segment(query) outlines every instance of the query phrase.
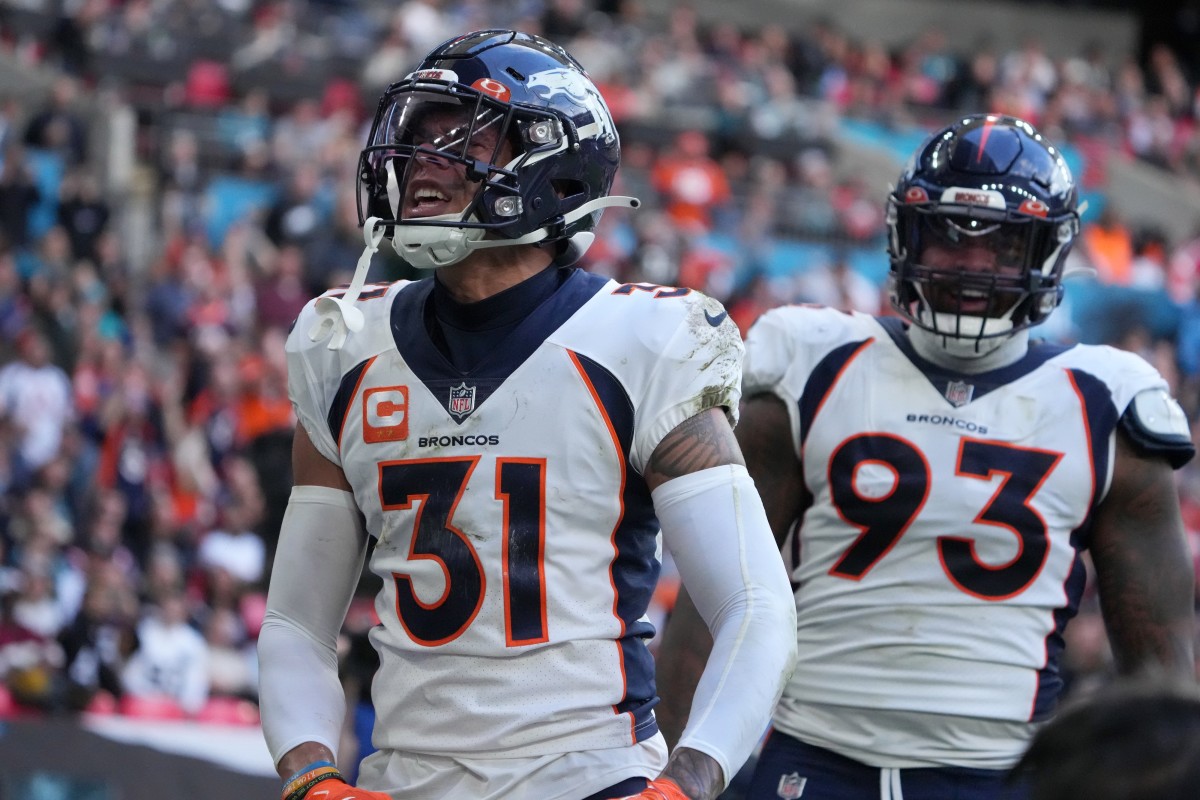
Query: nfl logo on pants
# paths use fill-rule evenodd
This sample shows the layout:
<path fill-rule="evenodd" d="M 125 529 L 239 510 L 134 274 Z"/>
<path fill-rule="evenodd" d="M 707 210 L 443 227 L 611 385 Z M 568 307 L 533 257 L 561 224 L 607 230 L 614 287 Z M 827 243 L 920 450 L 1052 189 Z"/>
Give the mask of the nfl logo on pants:
<path fill-rule="evenodd" d="M 798 775 L 795 771 L 793 773 L 782 775 L 778 784 L 777 795 L 784 800 L 796 800 L 802 796 L 807 779 Z"/>

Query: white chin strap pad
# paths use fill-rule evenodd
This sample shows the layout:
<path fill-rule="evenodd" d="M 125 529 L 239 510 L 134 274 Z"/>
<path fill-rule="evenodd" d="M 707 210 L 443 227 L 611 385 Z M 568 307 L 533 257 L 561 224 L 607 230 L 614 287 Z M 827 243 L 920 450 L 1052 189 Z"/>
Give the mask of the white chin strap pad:
<path fill-rule="evenodd" d="M 392 246 L 396 253 L 413 267 L 420 269 L 432 269 L 450 265 L 462 260 L 470 253 L 473 243 L 481 239 L 485 231 L 481 228 L 467 228 L 452 226 L 430 226 L 397 224 L 393 229 Z M 447 214 L 426 218 L 430 221 L 460 221 L 459 214 Z"/>

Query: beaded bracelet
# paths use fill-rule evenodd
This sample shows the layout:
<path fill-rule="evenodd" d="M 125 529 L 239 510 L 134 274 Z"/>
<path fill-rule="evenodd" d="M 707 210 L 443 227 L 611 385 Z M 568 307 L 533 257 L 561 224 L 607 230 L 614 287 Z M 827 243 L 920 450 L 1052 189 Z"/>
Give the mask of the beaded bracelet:
<path fill-rule="evenodd" d="M 282 800 L 299 800 L 315 783 L 331 778 L 343 779 L 341 774 L 333 763 L 324 760 L 311 763 L 292 775 L 285 784 L 282 794 Z"/>

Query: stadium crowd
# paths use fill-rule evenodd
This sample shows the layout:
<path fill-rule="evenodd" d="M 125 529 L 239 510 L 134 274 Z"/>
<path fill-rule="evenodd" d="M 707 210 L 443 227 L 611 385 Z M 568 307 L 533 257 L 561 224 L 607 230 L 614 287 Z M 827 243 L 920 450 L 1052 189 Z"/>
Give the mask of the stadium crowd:
<path fill-rule="evenodd" d="M 746 30 L 678 6 L 665 18 L 650 17 L 637 1 L 537 0 L 364 2 L 90 0 L 61 4 L 28 1 L 0 8 L 0 44 L 26 69 L 55 78 L 42 108 L 0 100 L 0 676 L 0 711 L 102 712 L 254 722 L 256 637 L 279 523 L 289 490 L 292 413 L 287 397 L 282 342 L 307 299 L 348 279 L 361 246 L 352 178 L 369 115 L 363 101 L 406 73 L 414 58 L 454 31 L 498 25 L 545 33 L 575 52 L 600 84 L 621 128 L 625 159 L 617 190 L 647 201 L 639 214 L 607 216 L 584 266 L 625 280 L 692 286 L 723 300 L 743 332 L 766 308 L 808 301 L 876 313 L 888 306 L 880 277 L 854 267 L 856 253 L 884 262 L 884 188 L 869 186 L 838 160 L 840 122 L 864 118 L 899 126 L 942 121 L 955 111 L 998 111 L 1023 116 L 1083 153 L 1085 189 L 1106 158 L 1134 157 L 1200 182 L 1200 82 L 1167 46 L 1152 48 L 1146 59 L 1095 49 L 1054 58 L 1033 39 L 1018 49 L 957 48 L 934 28 L 897 50 L 864 40 L 827 22 Z M 1200 241 L 1172 241 L 1161 231 L 1132 226 L 1111 205 L 1086 220 L 1076 262 L 1098 286 L 1122 291 L 1099 336 L 1151 359 L 1195 420 L 1200 409 Z M 94 103 L 114 94 L 136 111 L 134 184 L 128 194 L 107 188 Z M 1067 655 L 1074 692 L 1110 674 L 1104 632 L 1094 595 L 1069 629 Z M 366 592 L 346 624 L 347 683 L 362 688 L 371 666 L 360 636 L 374 622 Z M 1200 466 L 1181 471 L 1179 489 L 1188 528 L 1200 552 Z M 810 258 L 782 270 L 767 266 L 768 253 L 782 242 L 808 242 Z M 408 277 L 407 266 L 379 255 L 371 273 L 376 281 Z M 1069 341 L 1084 336 L 1087 321 L 1065 319 L 1044 334 Z M 148 199 L 148 225 L 136 226 L 137 198 Z"/>

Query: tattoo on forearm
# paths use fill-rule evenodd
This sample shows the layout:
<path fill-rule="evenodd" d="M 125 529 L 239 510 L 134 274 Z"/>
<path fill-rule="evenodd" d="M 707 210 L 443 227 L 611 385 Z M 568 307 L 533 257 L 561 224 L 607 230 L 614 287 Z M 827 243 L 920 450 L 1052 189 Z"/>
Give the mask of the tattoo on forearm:
<path fill-rule="evenodd" d="M 662 775 L 672 780 L 693 800 L 711 800 L 717 796 L 723 787 L 723 776 L 719 765 L 713 758 L 697 751 L 686 748 L 681 748 L 672 754 Z"/>

